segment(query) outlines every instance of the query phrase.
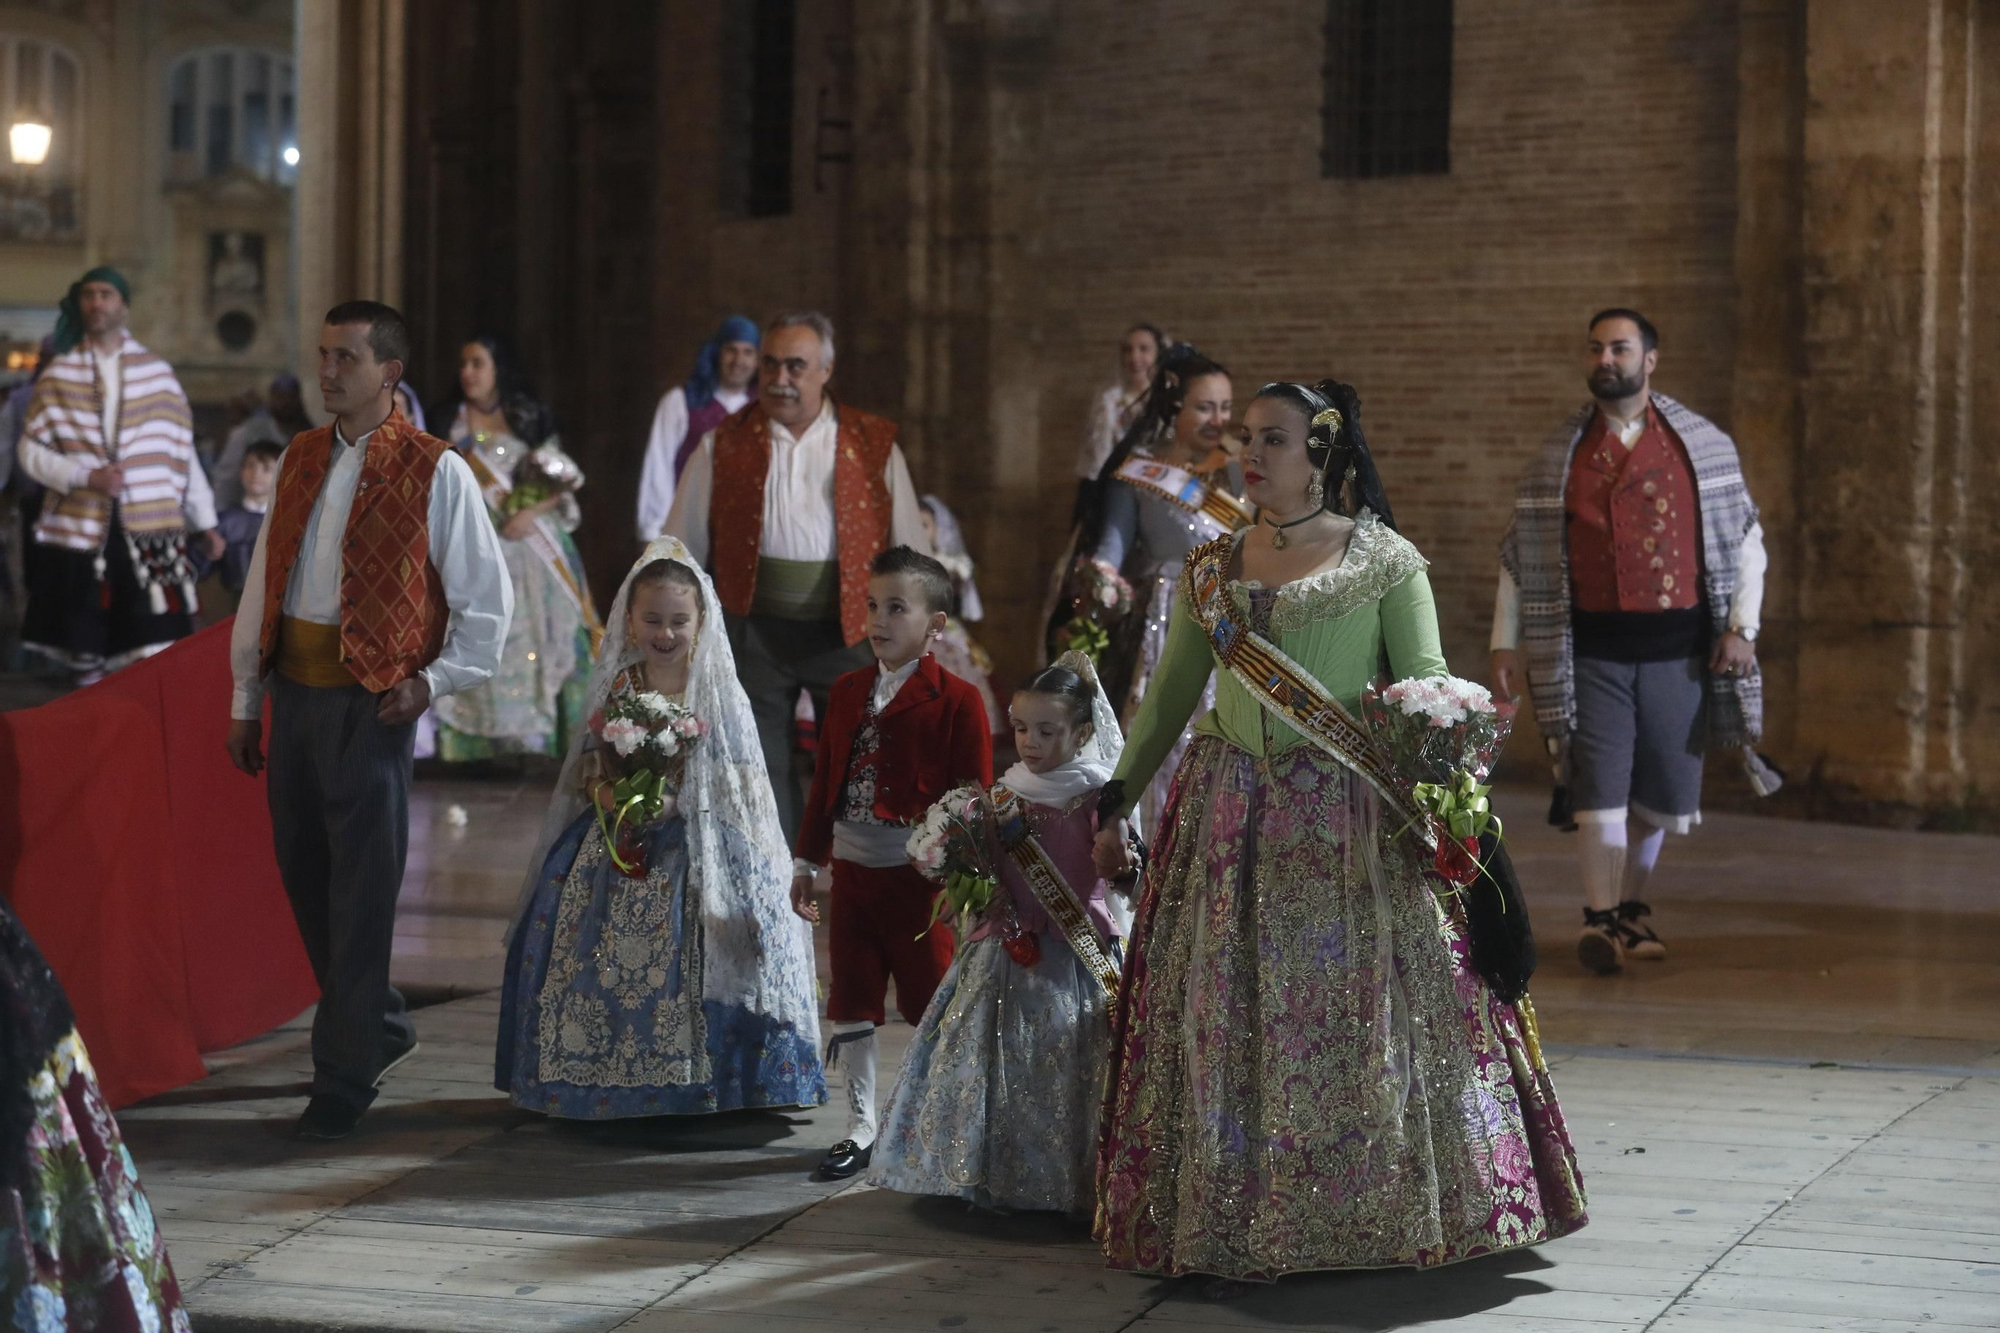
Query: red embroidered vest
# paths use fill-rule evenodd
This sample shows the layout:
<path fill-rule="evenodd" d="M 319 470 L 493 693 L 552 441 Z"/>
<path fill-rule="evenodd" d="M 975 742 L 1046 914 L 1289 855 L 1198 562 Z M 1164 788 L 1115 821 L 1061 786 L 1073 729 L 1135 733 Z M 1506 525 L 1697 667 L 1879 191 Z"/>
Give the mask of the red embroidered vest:
<path fill-rule="evenodd" d="M 833 490 L 842 631 L 849 646 L 866 637 L 866 602 L 870 563 L 890 542 L 892 509 L 890 491 L 884 479 L 896 438 L 896 425 L 887 419 L 836 405 L 837 431 Z M 712 572 L 719 601 L 733 615 L 749 615 L 754 597 L 770 459 L 769 420 L 761 406 L 754 402 L 716 427 L 710 519 Z"/>
<path fill-rule="evenodd" d="M 1655 612 L 1696 607 L 1701 600 L 1700 515 L 1698 492 L 1684 447 L 1650 406 L 1644 431 L 1628 453 L 1601 412 L 1576 448 L 1565 492 L 1572 604 L 1587 612 Z"/>
<path fill-rule="evenodd" d="M 443 645 L 448 615 L 441 578 L 429 559 L 428 511 L 433 477 L 448 443 L 418 431 L 397 412 L 369 437 L 343 541 L 340 598 L 341 659 L 362 686 L 378 694 L 411 677 L 436 658 Z M 260 636 L 260 674 L 268 675 L 275 665 L 282 605 L 292 571 L 303 545 L 307 524 L 329 471 L 334 428 L 326 426 L 301 434 L 288 446 L 267 523 L 265 598 Z"/>

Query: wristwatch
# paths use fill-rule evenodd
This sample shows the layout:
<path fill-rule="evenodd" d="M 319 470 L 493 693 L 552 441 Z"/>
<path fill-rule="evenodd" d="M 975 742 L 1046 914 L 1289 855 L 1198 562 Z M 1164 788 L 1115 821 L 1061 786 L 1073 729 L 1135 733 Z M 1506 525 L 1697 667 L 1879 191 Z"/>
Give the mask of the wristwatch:
<path fill-rule="evenodd" d="M 1741 627 L 1732 627 L 1728 632 L 1735 634 L 1749 644 L 1755 644 L 1759 636 L 1759 630 L 1755 628 Z"/>

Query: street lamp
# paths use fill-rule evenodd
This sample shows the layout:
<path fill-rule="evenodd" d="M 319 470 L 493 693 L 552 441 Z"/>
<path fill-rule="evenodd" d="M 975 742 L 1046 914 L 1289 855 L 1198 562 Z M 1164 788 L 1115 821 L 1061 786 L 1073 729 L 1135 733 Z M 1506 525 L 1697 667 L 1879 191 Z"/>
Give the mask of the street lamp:
<path fill-rule="evenodd" d="M 46 161 L 52 142 L 52 129 L 48 124 L 32 120 L 19 120 L 12 125 L 9 132 L 9 144 L 13 164 L 26 167 L 40 166 Z"/>

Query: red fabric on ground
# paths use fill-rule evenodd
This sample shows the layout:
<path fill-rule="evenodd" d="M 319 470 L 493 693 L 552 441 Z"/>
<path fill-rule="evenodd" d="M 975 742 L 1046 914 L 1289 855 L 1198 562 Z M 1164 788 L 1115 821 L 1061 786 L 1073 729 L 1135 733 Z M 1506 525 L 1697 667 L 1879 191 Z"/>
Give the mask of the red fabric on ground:
<path fill-rule="evenodd" d="M 230 766 L 224 748 L 230 694 L 227 621 L 98 684 L 37 708 L 0 713 L 0 887 L 62 980 L 108 1101 L 118 1107 L 203 1077 L 200 1053 L 234 1044 L 283 1023 L 314 1002 L 318 994 L 277 875 L 262 777 L 250 780 Z"/>

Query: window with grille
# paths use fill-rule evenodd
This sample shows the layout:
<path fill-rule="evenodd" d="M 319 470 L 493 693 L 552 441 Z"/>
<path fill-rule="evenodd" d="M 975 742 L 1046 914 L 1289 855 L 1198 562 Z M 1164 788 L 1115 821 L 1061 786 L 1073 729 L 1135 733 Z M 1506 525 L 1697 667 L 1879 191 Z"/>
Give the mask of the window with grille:
<path fill-rule="evenodd" d="M 81 72 L 77 59 L 64 48 L 40 39 L 0 32 L 0 167 L 8 168 L 0 179 L 0 241 L 75 241 L 82 229 L 81 179 L 83 174 Z M 11 126 L 26 121 L 50 127 L 45 160 L 35 166 L 15 166 L 11 161 Z"/>
<path fill-rule="evenodd" d="M 1328 0 L 1324 81 L 1322 175 L 1329 178 L 1369 178 L 1448 173 L 1453 37 L 1453 0 Z"/>
<path fill-rule="evenodd" d="M 214 48 L 188 54 L 170 68 L 168 79 L 169 113 L 167 117 L 169 177 L 176 182 L 188 182 L 240 167 L 263 179 L 285 185 L 294 184 L 298 159 L 295 66 L 290 58 L 243 48 Z"/>
<path fill-rule="evenodd" d="M 791 212 L 796 30 L 796 0 L 724 0 L 722 36 L 721 207 L 726 214 L 751 217 L 780 216 Z"/>

